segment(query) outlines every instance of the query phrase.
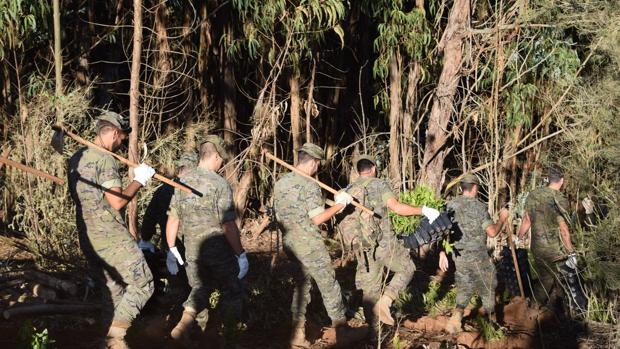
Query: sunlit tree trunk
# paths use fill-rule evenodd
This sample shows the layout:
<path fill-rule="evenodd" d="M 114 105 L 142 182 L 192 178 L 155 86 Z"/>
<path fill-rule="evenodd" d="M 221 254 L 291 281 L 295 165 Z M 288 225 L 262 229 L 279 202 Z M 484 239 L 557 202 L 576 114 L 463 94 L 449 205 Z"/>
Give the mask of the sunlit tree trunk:
<path fill-rule="evenodd" d="M 460 75 L 463 42 L 470 19 L 470 0 L 455 0 L 448 18 L 448 22 L 437 50 L 443 53 L 443 67 L 433 99 L 433 103 L 427 127 L 425 145 L 422 166 L 418 183 L 428 184 L 436 193 L 440 191 L 444 179 L 443 166 L 448 150 L 444 148 L 446 144 L 448 136 L 447 126 L 454 109 L 454 97 L 457 91 Z"/>
<path fill-rule="evenodd" d="M 291 101 L 290 106 L 291 126 L 291 130 L 293 145 L 293 152 L 294 164 L 297 164 L 297 149 L 299 149 L 301 145 L 300 140 L 300 108 L 299 85 L 299 75 L 294 74 L 289 78 L 290 93 L 290 97 Z"/>
<path fill-rule="evenodd" d="M 138 141 L 140 110 L 139 106 L 140 100 L 140 93 L 139 89 L 140 83 L 140 70 L 142 37 L 142 0 L 134 0 L 134 28 L 133 39 L 132 60 L 130 76 L 129 105 L 130 126 L 132 127 L 132 131 L 129 137 L 129 160 L 135 163 L 139 162 L 138 147 Z M 137 197 L 134 197 L 128 205 L 128 220 L 129 232 L 136 240 L 138 236 L 137 221 Z M 133 170 L 130 170 L 130 178 L 133 178 Z"/>
<path fill-rule="evenodd" d="M 389 117 L 390 127 L 390 133 L 389 152 L 390 156 L 389 173 L 392 186 L 397 188 L 400 187 L 401 181 L 399 142 L 402 109 L 401 98 L 401 80 L 402 72 L 400 58 L 399 54 L 397 52 L 391 59 L 389 67 L 390 82 L 389 87 L 390 109 Z"/>

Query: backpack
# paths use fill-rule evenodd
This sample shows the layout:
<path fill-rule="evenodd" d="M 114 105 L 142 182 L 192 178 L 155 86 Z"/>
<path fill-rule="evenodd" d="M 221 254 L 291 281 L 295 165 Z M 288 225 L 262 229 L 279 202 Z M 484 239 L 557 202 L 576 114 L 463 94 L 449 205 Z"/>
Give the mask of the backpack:
<path fill-rule="evenodd" d="M 377 216 L 358 209 L 352 206 L 348 206 L 343 212 L 344 217 L 340 221 L 338 225 L 345 244 L 352 250 L 361 249 L 365 251 L 372 250 L 378 243 L 382 236 L 382 232 L 380 226 Z M 361 204 L 372 210 L 375 208 L 368 207 L 368 191 L 366 187 L 374 178 L 368 178 L 359 183 L 350 184 L 345 190 L 348 193 Z"/>

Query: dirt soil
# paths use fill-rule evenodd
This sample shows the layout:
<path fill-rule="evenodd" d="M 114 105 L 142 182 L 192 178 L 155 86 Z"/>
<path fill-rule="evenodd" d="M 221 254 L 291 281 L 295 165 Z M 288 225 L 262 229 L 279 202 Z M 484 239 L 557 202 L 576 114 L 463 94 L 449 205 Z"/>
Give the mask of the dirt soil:
<path fill-rule="evenodd" d="M 235 338 L 239 348 L 287 348 L 291 321 L 289 307 L 292 295 L 292 281 L 289 276 L 290 264 L 282 252 L 275 253 L 279 246 L 276 234 L 266 231 L 261 234 L 251 233 L 252 225 L 244 230 L 243 242 L 250 258 L 250 271 L 245 282 L 247 293 L 244 325 L 232 334 L 224 334 L 218 323 L 217 310 L 213 314 L 205 331 L 196 330 L 190 343 L 178 343 L 169 339 L 169 332 L 179 318 L 182 310 L 181 305 L 188 292 L 182 286 L 167 294 L 159 292 L 151 299 L 129 332 L 127 339 L 131 348 L 213 348 L 224 347 L 224 336 Z M 399 325 L 395 328 L 384 327 L 381 334 L 383 348 L 564 348 L 599 348 L 591 345 L 597 342 L 588 336 L 589 330 L 585 325 L 567 320 L 559 321 L 528 306 L 527 301 L 516 299 L 503 307 L 503 318 L 499 318 L 507 334 L 504 339 L 487 343 L 474 328 L 466 327 L 466 331 L 454 336 L 449 335 L 443 330 L 450 314 L 441 314 L 434 317 L 406 315 L 400 318 Z M 14 318 L 0 321 L 0 348 L 17 348 L 24 344 L 17 334 L 29 320 L 38 329 L 47 328 L 56 348 L 95 348 L 105 331 L 98 319 L 98 311 L 78 314 Z M 330 332 L 324 330 L 329 321 L 320 301 L 320 296 L 315 290 L 312 303 L 308 307 L 308 336 L 314 343 L 313 348 L 326 348 L 330 341 Z M 8 244 L 1 244 L 0 255 L 3 271 L 32 264 L 31 256 Z M 334 264 L 346 298 L 352 299 L 354 262 L 343 263 L 336 254 Z M 434 267 L 416 271 L 414 287 L 425 287 L 426 283 L 420 280 L 428 280 L 435 272 Z M 376 344 L 365 340 L 348 348 L 374 348 Z M 355 327 L 362 327 L 364 322 L 353 318 L 349 323 Z M 91 293 L 83 300 L 95 303 L 97 298 Z M 0 288 L 0 296 L 6 296 L 7 290 Z M 2 308 L 9 306 L 6 302 L 0 301 Z M 420 263 L 418 267 L 435 263 Z"/>

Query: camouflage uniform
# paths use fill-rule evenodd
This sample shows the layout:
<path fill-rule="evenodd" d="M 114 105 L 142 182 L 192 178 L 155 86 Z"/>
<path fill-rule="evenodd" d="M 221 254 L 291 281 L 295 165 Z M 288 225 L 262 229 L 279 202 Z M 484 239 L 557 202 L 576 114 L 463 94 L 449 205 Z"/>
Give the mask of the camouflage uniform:
<path fill-rule="evenodd" d="M 153 293 L 153 278 L 141 251 L 129 233 L 120 212 L 112 208 L 104 196 L 104 190 L 115 187 L 123 187 L 117 162 L 112 156 L 93 149 L 83 148 L 73 155 L 69 163 L 69 184 L 72 197 L 76 205 L 77 224 L 81 246 L 97 281 L 105 281 L 109 290 L 114 312 L 112 321 L 128 324 L 136 317 Z"/>
<path fill-rule="evenodd" d="M 179 219 L 182 229 L 182 238 L 185 248 L 186 270 L 189 284 L 192 289 L 190 294 L 183 306 L 187 309 L 192 309 L 198 313 L 205 309 L 209 303 L 210 291 L 206 284 L 212 282 L 217 285 L 222 294 L 222 305 L 226 316 L 239 317 L 241 312 L 242 292 L 242 285 L 238 279 L 239 267 L 234 252 L 224 235 L 222 225 L 227 222 L 235 220 L 236 216 L 233 201 L 233 195 L 229 184 L 219 175 L 213 171 L 201 168 L 195 166 L 179 178 L 181 182 L 202 193 L 203 197 L 175 189 L 168 214 Z"/>
<path fill-rule="evenodd" d="M 559 232 L 559 223 L 563 218 L 569 203 L 560 191 L 546 187 L 536 189 L 529 193 L 525 206 L 525 210 L 529 215 L 531 223 L 531 249 L 534 260 L 535 269 L 539 282 L 535 282 L 532 286 L 534 296 L 539 303 L 544 304 L 552 295 L 557 296 L 561 295 L 561 290 L 556 278 L 557 270 L 557 261 L 563 258 L 563 246 L 560 239 Z"/>
<path fill-rule="evenodd" d="M 371 305 L 375 304 L 381 295 L 385 276 L 384 271 L 385 267 L 395 274 L 382 292 L 392 299 L 396 299 L 401 291 L 405 289 L 413 277 L 415 266 L 407 250 L 397 238 L 391 228 L 388 212 L 387 201 L 391 198 L 396 198 L 387 181 L 371 177 L 360 176 L 350 187 L 349 191 L 357 187 L 361 187 L 365 189 L 364 205 L 370 208 L 381 217 L 379 224 L 381 233 L 378 237 L 375 246 L 367 249 L 358 259 L 356 277 L 356 287 L 363 292 L 363 297 L 366 308 Z"/>
<path fill-rule="evenodd" d="M 495 303 L 495 291 L 497 284 L 494 266 L 491 261 L 486 246 L 487 235 L 485 229 L 493 223 L 488 213 L 486 205 L 476 198 L 460 196 L 447 203 L 447 208 L 455 212 L 455 219 L 459 230 L 454 246 L 458 254 L 454 259 L 456 269 L 455 276 L 455 281 L 457 292 L 456 305 L 461 308 L 465 308 L 474 293 L 481 297 L 483 307 L 489 312 L 493 312 Z"/>
<path fill-rule="evenodd" d="M 312 278 L 316 283 L 322 295 L 324 305 L 331 320 L 335 321 L 345 319 L 345 309 L 342 298 L 341 289 L 335 278 L 335 272 L 331 264 L 331 260 L 318 228 L 310 219 L 324 211 L 324 201 L 319 185 L 295 173 L 288 173 L 277 181 L 274 188 L 274 208 L 279 226 L 283 233 L 283 240 L 287 254 L 296 265 L 298 269 L 294 271 L 295 286 L 291 308 L 294 321 L 299 322 L 305 321 L 306 308 L 311 299 Z"/>

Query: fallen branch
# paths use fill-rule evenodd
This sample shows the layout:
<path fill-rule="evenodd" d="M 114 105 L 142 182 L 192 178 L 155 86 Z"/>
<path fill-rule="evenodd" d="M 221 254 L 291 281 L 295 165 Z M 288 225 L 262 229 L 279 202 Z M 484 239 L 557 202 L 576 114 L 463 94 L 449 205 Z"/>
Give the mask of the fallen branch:
<path fill-rule="evenodd" d="M 35 304 L 33 305 L 23 305 L 15 306 L 5 310 L 3 313 L 3 317 L 7 320 L 13 317 L 27 315 L 47 315 L 66 314 L 91 311 L 99 309 L 101 305 L 91 304 Z"/>
<path fill-rule="evenodd" d="M 21 279 L 23 278 L 34 281 L 57 290 L 65 292 L 73 296 L 77 295 L 77 285 L 74 283 L 69 281 L 63 280 L 57 278 L 35 270 L 25 270 L 23 271 L 9 272 L 0 275 L 0 280 L 6 280 Z"/>

